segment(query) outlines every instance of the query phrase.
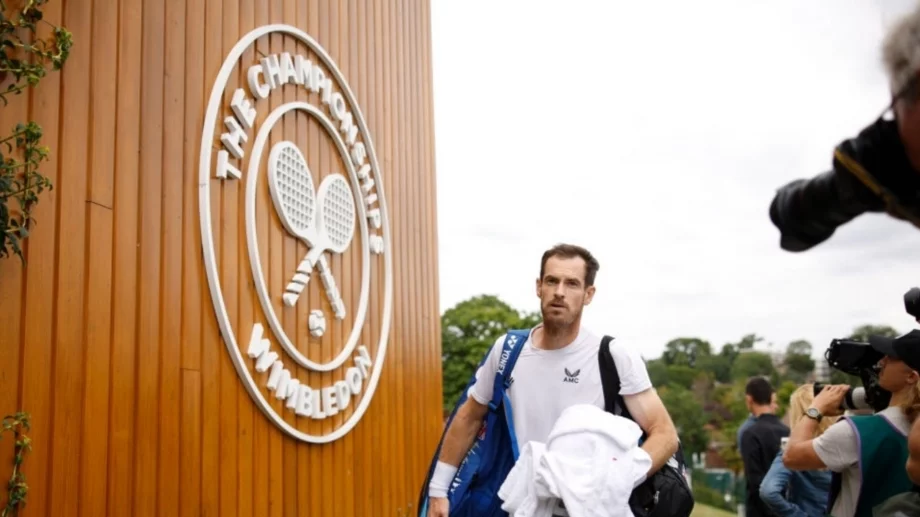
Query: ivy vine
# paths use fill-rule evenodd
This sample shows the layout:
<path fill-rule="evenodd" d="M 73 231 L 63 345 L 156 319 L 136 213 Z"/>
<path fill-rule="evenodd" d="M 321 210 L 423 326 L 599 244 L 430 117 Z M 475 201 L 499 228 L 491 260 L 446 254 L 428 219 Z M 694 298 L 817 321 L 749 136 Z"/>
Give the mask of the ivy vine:
<path fill-rule="evenodd" d="M 6 107 L 9 96 L 18 95 L 28 88 L 36 86 L 49 70 L 60 70 L 69 55 L 73 42 L 71 33 L 66 29 L 43 20 L 43 14 L 40 8 L 50 0 L 0 0 L 0 83 L 11 80 L 5 89 L 0 88 L 0 99 Z M 0 138 L 0 258 L 16 254 L 24 264 L 21 241 L 26 238 L 33 223 L 32 211 L 42 191 L 53 188 L 50 180 L 39 172 L 39 165 L 48 158 L 49 148 L 41 144 L 42 128 L 32 121 L 17 123 L 10 135 Z M 51 26 L 51 35 L 41 39 L 36 32 L 39 22 Z M 9 207 L 10 200 L 16 200 L 16 206 Z"/>
<path fill-rule="evenodd" d="M 31 440 L 25 433 L 31 430 L 30 414 L 19 412 L 12 416 L 8 416 L 3 419 L 0 431 L 0 438 L 6 433 L 12 433 L 14 437 L 14 461 L 12 474 L 8 483 L 9 500 L 0 512 L 0 517 L 13 517 L 18 515 L 20 509 L 25 505 L 28 488 L 25 477 L 21 468 L 25 454 L 31 451 Z"/>

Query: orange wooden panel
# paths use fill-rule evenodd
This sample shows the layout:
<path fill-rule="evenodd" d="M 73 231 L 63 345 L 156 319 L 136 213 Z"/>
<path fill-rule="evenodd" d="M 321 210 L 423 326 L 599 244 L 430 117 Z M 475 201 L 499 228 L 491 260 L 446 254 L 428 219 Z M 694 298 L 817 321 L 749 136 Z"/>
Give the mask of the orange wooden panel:
<path fill-rule="evenodd" d="M 0 303 L 4 308 L 20 302 L 22 310 L 22 341 L 0 341 L 0 349 L 21 357 L 19 376 L 21 397 L 18 408 L 30 413 L 33 421 L 31 434 L 34 444 L 46 444 L 42 447 L 35 445 L 26 458 L 25 471 L 31 493 L 41 493 L 45 496 L 29 499 L 29 511 L 37 515 L 49 515 L 50 469 L 31 466 L 49 466 L 51 455 L 51 425 L 53 414 L 51 391 L 52 381 L 49 371 L 53 355 L 54 305 L 57 263 L 55 259 L 59 228 L 57 222 L 59 189 L 45 192 L 33 213 L 37 223 L 26 245 L 27 255 L 30 260 L 28 267 L 24 270 L 25 285 L 21 300 L 0 298 Z M 31 104 L 30 117 L 43 128 L 43 141 L 50 146 L 49 161 L 44 162 L 40 170 L 50 178 L 55 187 L 59 186 L 60 170 L 59 128 L 60 112 L 61 75 L 56 73 L 44 77 L 39 90 L 20 96 L 15 104 L 24 103 L 27 97 Z M 21 268 L 13 259 L 0 261 L 0 284 L 15 274 L 9 268 Z M 62 5 L 55 3 L 47 6 L 45 18 L 61 19 Z M 7 479 L 8 464 L 6 457 L 0 456 L 0 479 Z M 21 107 L 12 104 L 1 112 L 5 121 L 8 109 L 10 113 L 23 112 Z M 51 28 L 41 23 L 39 30 L 42 37 L 48 36 Z"/>
<path fill-rule="evenodd" d="M 44 194 L 35 214 L 39 221 L 26 245 L 28 268 L 11 259 L 0 262 L 0 349 L 7 360 L 0 372 L 0 410 L 7 414 L 21 408 L 32 413 L 35 450 L 24 466 L 32 489 L 24 515 L 164 515 L 351 516 L 412 514 L 424 474 L 440 432 L 440 359 L 429 5 L 427 1 L 323 0 L 53 0 L 43 7 L 46 21 L 65 24 L 74 34 L 75 47 L 66 66 L 0 111 L 0 128 L 31 116 L 42 125 L 52 159 L 42 167 L 56 188 Z M 254 102 L 256 118 L 243 143 L 244 157 L 229 161 L 244 173 L 240 180 L 218 180 L 210 170 L 203 183 L 199 169 L 201 134 L 212 89 L 226 57 L 247 32 L 273 22 L 300 27 L 327 52 L 345 79 L 332 87 L 349 86 L 369 130 L 356 138 L 376 150 L 375 184 L 351 184 L 355 201 L 369 211 L 381 206 L 368 195 L 381 187 L 387 205 L 393 278 L 387 357 L 377 362 L 384 321 L 384 255 L 362 253 L 378 230 L 372 224 L 343 252 L 325 254 L 347 312 L 338 320 L 316 270 L 296 307 L 285 306 L 279 297 L 311 246 L 286 232 L 265 179 L 273 145 L 290 140 L 303 152 L 317 188 L 325 178 L 347 173 L 351 155 L 341 153 L 319 119 L 303 111 L 286 115 L 269 131 L 252 192 L 247 183 L 255 136 L 273 110 L 294 100 L 316 106 L 338 126 L 322 95 L 291 83 Z M 367 395 L 367 384 L 332 416 L 315 419 L 298 416 L 264 386 L 271 372 L 257 372 L 246 353 L 253 325 L 259 322 L 283 366 L 312 389 L 332 388 L 349 374 L 356 352 L 328 372 L 300 365 L 282 349 L 259 298 L 248 246 L 251 228 L 272 308 L 295 350 L 312 361 L 327 362 L 339 355 L 350 335 L 362 296 L 368 297 L 363 324 L 355 334 L 355 344 L 366 345 L 380 380 L 365 412 L 350 431 L 329 443 L 306 443 L 283 432 L 255 403 L 231 357 L 232 349 L 241 352 L 243 368 L 272 410 L 299 432 L 324 436 L 346 424 Z M 213 168 L 236 87 L 250 93 L 248 69 L 262 59 L 285 52 L 321 63 L 321 56 L 294 36 L 263 35 L 239 56 L 222 92 L 209 151 Z M 228 348 L 213 303 L 202 241 L 201 212 L 210 213 L 215 265 L 235 348 Z M 308 310 L 323 311 L 327 327 L 321 338 L 310 334 Z M 9 474 L 9 449 L 0 449 L 0 480 Z M 252 228 L 246 223 L 245 206 L 251 195 L 256 208 Z M 206 206 L 199 205 L 203 185 L 212 193 Z"/>

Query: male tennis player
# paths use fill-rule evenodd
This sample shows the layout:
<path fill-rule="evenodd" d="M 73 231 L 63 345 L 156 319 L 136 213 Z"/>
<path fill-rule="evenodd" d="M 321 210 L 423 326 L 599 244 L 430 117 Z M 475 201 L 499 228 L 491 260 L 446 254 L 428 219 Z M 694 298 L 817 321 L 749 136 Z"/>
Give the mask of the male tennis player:
<path fill-rule="evenodd" d="M 541 301 L 542 323 L 531 331 L 512 373 L 513 383 L 508 391 L 518 443 L 522 446 L 529 441 L 546 442 L 553 425 L 565 408 L 572 405 L 587 403 L 605 408 L 598 358 L 601 337 L 580 326 L 583 308 L 590 303 L 595 292 L 594 281 L 600 265 L 589 251 L 579 246 L 560 244 L 545 252 L 542 258 L 540 276 L 536 282 L 536 292 Z M 642 447 L 651 457 L 652 466 L 647 476 L 659 470 L 678 449 L 678 437 L 671 418 L 651 383 L 643 360 L 636 351 L 615 340 L 610 346 L 621 382 L 621 394 L 630 413 L 648 436 Z M 460 463 L 470 448 L 485 416 L 493 393 L 493 385 L 504 336 L 493 345 L 489 356 L 479 371 L 469 397 L 457 413 L 446 433 L 438 463 L 429 486 L 429 517 L 448 517 L 447 491 Z"/>

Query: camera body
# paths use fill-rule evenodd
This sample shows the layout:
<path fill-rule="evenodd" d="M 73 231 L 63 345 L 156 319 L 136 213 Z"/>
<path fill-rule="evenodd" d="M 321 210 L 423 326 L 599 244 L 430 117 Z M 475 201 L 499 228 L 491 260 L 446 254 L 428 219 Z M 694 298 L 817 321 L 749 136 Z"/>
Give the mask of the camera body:
<path fill-rule="evenodd" d="M 904 294 L 904 303 L 906 312 L 916 319 L 920 320 L 920 288 L 916 287 L 913 287 Z"/>
<path fill-rule="evenodd" d="M 860 377 L 864 388 L 851 388 L 847 393 L 841 405 L 841 410 L 854 410 L 871 409 L 876 412 L 883 410 L 888 406 L 892 394 L 878 384 L 880 370 L 878 364 L 884 355 L 873 348 L 867 343 L 848 339 L 833 339 L 825 353 L 825 358 L 831 367 L 847 374 Z M 824 385 L 815 382 L 814 392 L 815 396 L 823 389 Z"/>

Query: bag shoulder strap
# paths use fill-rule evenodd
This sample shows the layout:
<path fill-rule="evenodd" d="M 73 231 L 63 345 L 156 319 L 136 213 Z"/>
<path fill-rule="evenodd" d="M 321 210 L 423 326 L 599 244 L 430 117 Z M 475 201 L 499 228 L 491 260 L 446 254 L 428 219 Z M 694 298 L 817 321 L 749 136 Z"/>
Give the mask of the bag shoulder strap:
<path fill-rule="evenodd" d="M 495 411 L 501 404 L 504 397 L 504 393 L 510 386 L 510 378 L 511 373 L 523 347 L 530 334 L 530 330 L 525 329 L 521 330 L 511 330 L 506 333 L 501 352 L 500 359 L 496 373 L 493 388 L 493 395 L 489 405 L 490 410 Z"/>
<path fill-rule="evenodd" d="M 610 349 L 611 344 L 614 338 L 610 336 L 604 336 L 601 342 L 599 353 L 599 365 L 603 390 L 605 401 L 605 411 L 609 412 L 615 415 L 624 417 L 634 421 L 628 410 L 620 393 L 621 383 L 617 368 Z"/>

